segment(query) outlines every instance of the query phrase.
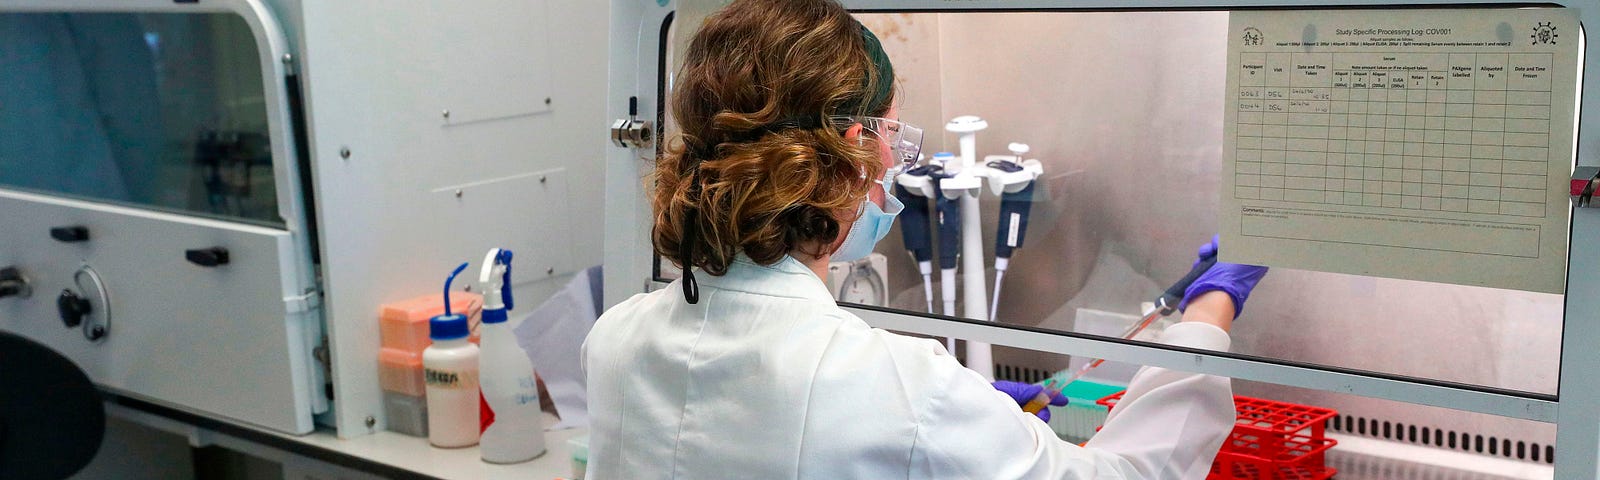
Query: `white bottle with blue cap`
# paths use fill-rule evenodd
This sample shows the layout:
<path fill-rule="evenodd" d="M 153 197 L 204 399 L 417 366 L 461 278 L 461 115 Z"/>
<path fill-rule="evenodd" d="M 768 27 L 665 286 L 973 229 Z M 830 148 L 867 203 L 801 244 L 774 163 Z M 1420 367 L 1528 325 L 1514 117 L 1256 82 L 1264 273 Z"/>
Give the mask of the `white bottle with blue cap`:
<path fill-rule="evenodd" d="M 515 307 L 510 287 L 512 251 L 492 248 L 484 259 L 479 280 L 485 302 L 482 312 L 481 341 L 482 401 L 480 415 L 483 426 L 480 451 L 484 462 L 503 464 L 524 462 L 537 457 L 546 451 L 538 390 L 531 359 L 517 341 L 508 320 L 508 312 Z"/>
<path fill-rule="evenodd" d="M 466 315 L 451 312 L 450 287 L 452 280 L 469 265 L 464 262 L 452 272 L 445 282 L 444 295 L 444 314 L 430 319 L 430 337 L 433 343 L 423 351 L 426 401 L 428 409 L 428 439 L 432 445 L 446 448 L 467 447 L 478 443 L 480 434 L 479 409 L 480 398 L 479 377 L 479 348 L 470 342 L 470 326 Z"/>

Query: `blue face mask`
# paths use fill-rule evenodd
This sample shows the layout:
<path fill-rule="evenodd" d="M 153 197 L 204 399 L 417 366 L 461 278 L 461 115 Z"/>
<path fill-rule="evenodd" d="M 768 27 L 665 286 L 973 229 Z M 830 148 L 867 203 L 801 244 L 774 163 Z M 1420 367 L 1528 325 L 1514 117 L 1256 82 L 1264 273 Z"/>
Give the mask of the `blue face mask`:
<path fill-rule="evenodd" d="M 861 211 L 839 248 L 834 252 L 830 261 L 837 262 L 847 262 L 864 258 L 872 252 L 876 243 L 883 239 L 889 232 L 896 216 L 904 209 L 904 205 L 893 195 L 885 195 L 887 212 L 869 199 L 864 200 Z"/>

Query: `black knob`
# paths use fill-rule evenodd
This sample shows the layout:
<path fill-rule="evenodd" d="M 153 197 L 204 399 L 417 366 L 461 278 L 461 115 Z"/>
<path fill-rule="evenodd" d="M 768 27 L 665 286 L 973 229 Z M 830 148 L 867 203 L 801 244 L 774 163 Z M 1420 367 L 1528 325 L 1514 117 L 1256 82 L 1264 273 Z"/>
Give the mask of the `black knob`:
<path fill-rule="evenodd" d="M 207 267 L 214 267 L 228 264 L 230 261 L 229 251 L 223 247 L 211 247 L 207 248 L 186 250 L 185 257 L 188 261 L 197 265 Z"/>
<path fill-rule="evenodd" d="M 70 290 L 63 290 L 57 300 L 57 308 L 61 319 L 67 328 L 77 328 L 82 322 L 83 318 L 92 311 L 92 307 L 88 300 L 85 299 Z"/>
<path fill-rule="evenodd" d="M 77 225 L 71 226 L 61 226 L 50 228 L 50 234 L 52 238 L 60 242 L 69 243 L 83 242 L 89 240 L 89 232 L 86 227 Z"/>

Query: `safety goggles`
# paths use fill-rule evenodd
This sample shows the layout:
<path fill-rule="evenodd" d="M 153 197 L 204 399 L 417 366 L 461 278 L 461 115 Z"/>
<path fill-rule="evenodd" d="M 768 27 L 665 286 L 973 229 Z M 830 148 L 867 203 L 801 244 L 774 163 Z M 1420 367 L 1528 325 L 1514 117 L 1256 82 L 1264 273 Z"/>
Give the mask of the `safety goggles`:
<path fill-rule="evenodd" d="M 835 117 L 834 121 L 843 125 L 858 123 L 880 141 L 889 145 L 895 162 L 887 173 L 889 177 L 915 167 L 918 161 L 923 138 L 923 129 L 900 121 L 878 117 L 862 116 L 851 116 L 849 117 Z"/>

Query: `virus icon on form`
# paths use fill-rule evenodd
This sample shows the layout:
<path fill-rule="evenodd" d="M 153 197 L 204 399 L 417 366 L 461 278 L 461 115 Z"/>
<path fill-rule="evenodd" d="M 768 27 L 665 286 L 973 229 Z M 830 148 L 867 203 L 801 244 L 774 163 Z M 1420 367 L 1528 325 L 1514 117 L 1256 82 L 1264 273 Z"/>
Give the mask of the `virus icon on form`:
<path fill-rule="evenodd" d="M 1539 45 L 1543 44 L 1554 45 L 1558 36 L 1555 32 L 1556 28 L 1551 22 L 1540 22 L 1533 30 L 1533 34 L 1530 36 L 1532 41 L 1531 45 Z"/>

